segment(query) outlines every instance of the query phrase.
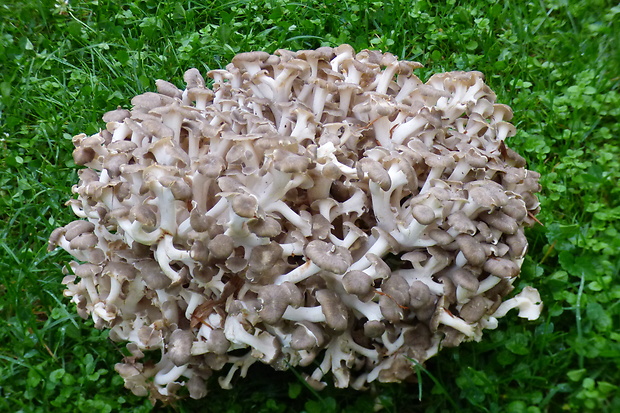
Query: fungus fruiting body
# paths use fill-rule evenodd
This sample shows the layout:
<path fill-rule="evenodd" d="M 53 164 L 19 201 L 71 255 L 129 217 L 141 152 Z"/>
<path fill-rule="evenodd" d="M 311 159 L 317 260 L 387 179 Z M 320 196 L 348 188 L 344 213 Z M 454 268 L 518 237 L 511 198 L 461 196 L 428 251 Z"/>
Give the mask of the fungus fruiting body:
<path fill-rule="evenodd" d="M 197 69 L 185 72 L 185 91 L 162 79 L 156 82 L 157 91 L 133 97 L 131 110 L 118 109 L 105 114 L 106 128 L 93 136 L 75 135 L 74 162 L 83 166 L 70 205 L 79 219 L 52 232 L 50 246 L 61 246 L 78 260 L 70 265 L 73 275 L 65 276 L 66 292 L 82 317 L 92 317 L 97 328 L 109 328 L 112 340 L 126 342 L 131 354 L 115 367 L 134 394 L 169 398 L 184 386 L 195 399 L 206 395 L 205 381 L 217 370 L 227 370 L 219 378 L 220 386 L 230 388 L 237 372 L 244 377 L 252 363 L 263 362 L 277 369 L 306 365 L 308 383 L 320 389 L 330 371 L 336 386 L 362 389 L 373 381 L 400 382 L 413 373 L 410 358 L 422 363 L 443 347 L 481 338 L 483 329 L 497 327 L 497 319 L 516 307 L 523 318 L 536 319 L 541 311 L 540 297 L 532 287 L 503 303 L 519 273 L 527 245 L 523 228 L 534 223 L 537 210 L 538 173 L 525 169 L 525 160 L 505 145 L 503 139 L 514 134 L 511 109 L 499 103 L 479 72 L 435 73 L 425 84 L 413 73 L 421 64 L 397 60 L 392 54 L 366 50 L 357 53 L 348 45 L 311 51 L 238 54 L 225 69 L 207 72 L 214 82 L 210 89 Z M 156 362 L 142 362 L 145 352 L 157 352 Z"/>

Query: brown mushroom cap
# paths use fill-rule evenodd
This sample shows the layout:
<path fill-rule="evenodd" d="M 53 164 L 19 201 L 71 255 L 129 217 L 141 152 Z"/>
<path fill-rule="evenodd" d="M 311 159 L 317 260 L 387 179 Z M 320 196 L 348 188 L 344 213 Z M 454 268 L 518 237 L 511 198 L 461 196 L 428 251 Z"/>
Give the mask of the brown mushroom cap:
<path fill-rule="evenodd" d="M 234 212 L 238 215 L 244 218 L 251 218 L 256 216 L 258 208 L 258 202 L 255 196 L 250 195 L 246 194 L 236 194 L 232 199 L 231 206 Z"/>
<path fill-rule="evenodd" d="M 217 234 L 213 239 L 209 241 L 207 247 L 210 253 L 214 258 L 219 259 L 224 259 L 230 257 L 233 252 L 234 244 L 234 240 L 230 236 L 223 234 Z"/>

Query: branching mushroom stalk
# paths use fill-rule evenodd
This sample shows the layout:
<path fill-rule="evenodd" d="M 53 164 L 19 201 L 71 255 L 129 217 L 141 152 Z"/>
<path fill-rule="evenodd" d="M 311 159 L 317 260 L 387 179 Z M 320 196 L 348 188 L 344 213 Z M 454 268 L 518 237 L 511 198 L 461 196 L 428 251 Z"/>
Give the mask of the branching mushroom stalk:
<path fill-rule="evenodd" d="M 108 328 L 113 341 L 125 341 L 132 356 L 115 367 L 133 394 L 170 401 L 184 385 L 192 398 L 204 397 L 210 372 L 227 369 L 218 381 L 223 388 L 232 388 L 236 375 L 246 376 L 251 365 L 258 361 L 280 369 L 309 366 L 316 359 L 320 366 L 306 375 L 309 385 L 321 389 L 330 374 L 336 387 L 366 388 L 368 383 L 402 381 L 415 372 L 407 357 L 423 363 L 444 347 L 482 338 L 482 329 L 492 329 L 510 309 L 519 308 L 519 316 L 535 320 L 543 308 L 537 291 L 530 286 L 508 300 L 528 246 L 523 228 L 535 223 L 539 174 L 524 168 L 525 161 L 503 143 L 515 133 L 510 107 L 498 103 L 479 72 L 436 73 L 425 84 L 413 72 L 423 65 L 400 60 L 392 54 L 366 50 L 356 53 L 350 45 L 314 50 L 240 53 L 224 68 L 206 73 L 214 82 L 210 89 L 196 68 L 185 72 L 185 90 L 159 79 L 156 91 L 133 97 L 131 110 L 117 109 L 104 114 L 105 129 L 91 136 L 74 136 L 74 161 L 83 168 L 69 204 L 79 219 L 53 231 L 49 248 L 60 246 L 75 258 L 63 283 L 80 316 L 93 318 L 96 328 Z M 159 363 L 140 363 L 146 352 L 159 352 Z"/>

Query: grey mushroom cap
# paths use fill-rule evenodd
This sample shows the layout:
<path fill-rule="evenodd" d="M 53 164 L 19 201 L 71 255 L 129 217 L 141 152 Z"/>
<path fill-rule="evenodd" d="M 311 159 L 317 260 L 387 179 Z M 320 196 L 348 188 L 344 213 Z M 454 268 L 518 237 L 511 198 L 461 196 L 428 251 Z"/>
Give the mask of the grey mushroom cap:
<path fill-rule="evenodd" d="M 204 79 L 199 70 L 195 68 L 191 68 L 186 71 L 183 76 L 186 83 L 188 89 L 198 87 L 205 87 L 205 83 Z"/>
<path fill-rule="evenodd" d="M 324 343 L 324 335 L 321 329 L 314 323 L 303 321 L 296 323 L 296 327 L 291 338 L 291 348 L 295 350 L 304 350 L 309 351 L 316 348 L 320 348 Z"/>
<path fill-rule="evenodd" d="M 169 82 L 164 80 L 159 79 L 155 81 L 158 93 L 174 98 L 181 98 L 182 92 L 173 84 Z"/>
<path fill-rule="evenodd" d="M 355 271 L 349 271 L 342 277 L 342 283 L 344 288 L 347 293 L 356 295 L 361 301 L 368 301 L 375 295 L 373 283 L 375 280 L 363 271 L 353 270 Z"/>
<path fill-rule="evenodd" d="M 197 208 L 194 208 L 190 213 L 190 224 L 193 230 L 199 232 L 203 232 L 207 231 L 215 225 L 215 218 L 208 216 Z"/>
<path fill-rule="evenodd" d="M 149 230 L 154 229 L 157 223 L 157 215 L 155 211 L 150 207 L 146 205 L 136 205 L 130 209 L 128 218 L 132 221 L 138 221 L 145 229 Z"/>
<path fill-rule="evenodd" d="M 108 274 L 121 281 L 126 280 L 132 280 L 136 277 L 137 273 L 136 268 L 132 265 L 128 263 L 122 262 L 108 262 L 103 269 L 102 274 Z"/>
<path fill-rule="evenodd" d="M 505 258 L 490 258 L 485 262 L 483 266 L 484 270 L 495 276 L 503 278 L 510 278 L 515 277 L 519 274 L 520 270 L 519 266 L 515 263 Z"/>
<path fill-rule="evenodd" d="M 173 363 L 177 366 L 188 364 L 191 357 L 191 348 L 194 337 L 193 333 L 187 330 L 177 329 L 170 335 L 169 341 L 167 347 L 167 354 Z"/>
<path fill-rule="evenodd" d="M 72 222 L 64 227 L 65 231 L 64 236 L 67 241 L 71 241 L 76 237 L 85 233 L 90 233 L 95 230 L 95 225 L 91 222 L 83 220 L 78 220 Z"/>
<path fill-rule="evenodd" d="M 101 272 L 102 268 L 100 266 L 88 263 L 84 263 L 86 264 L 81 264 L 75 267 L 74 270 L 75 275 L 81 278 L 89 277 L 93 277 Z"/>
<path fill-rule="evenodd" d="M 80 146 L 73 150 L 73 158 L 76 165 L 83 166 L 93 161 L 96 157 L 96 153 L 94 149 L 87 147 Z"/>
<path fill-rule="evenodd" d="M 425 225 L 430 225 L 435 221 L 436 217 L 436 212 L 430 207 L 426 205 L 418 204 L 420 205 L 415 205 L 412 209 L 412 215 L 420 224 Z"/>
<path fill-rule="evenodd" d="M 384 323 L 380 321 L 376 320 L 369 320 L 371 321 L 366 321 L 363 328 L 365 336 L 371 338 L 376 338 L 382 336 L 385 331 L 386 327 Z"/>
<path fill-rule="evenodd" d="M 201 377 L 195 374 L 187 381 L 186 386 L 189 392 L 190 398 L 195 399 L 201 399 L 207 395 L 207 389 L 206 385 L 204 381 Z"/>
<path fill-rule="evenodd" d="M 480 214 L 478 217 L 489 225 L 497 229 L 506 234 L 510 234 L 511 235 L 516 233 L 518 229 L 518 224 L 516 219 L 500 211 L 496 211 L 490 214 Z"/>
<path fill-rule="evenodd" d="M 487 298 L 479 295 L 474 297 L 463 306 L 459 312 L 459 316 L 469 323 L 474 323 L 479 321 L 487 312 L 490 309 L 493 302 Z"/>
<path fill-rule="evenodd" d="M 280 320 L 288 306 L 299 307 L 302 303 L 303 298 L 298 288 L 293 283 L 285 282 L 279 285 L 272 284 L 263 286 L 259 291 L 258 298 L 261 304 L 259 312 L 260 317 L 266 322 L 270 324 L 274 324 Z"/>
<path fill-rule="evenodd" d="M 458 211 L 453 213 L 449 216 L 447 221 L 449 226 L 454 229 L 459 233 L 464 234 L 475 235 L 477 231 L 476 225 L 474 223 L 463 211 Z"/>
<path fill-rule="evenodd" d="M 325 314 L 326 323 L 330 328 L 336 331 L 343 331 L 347 329 L 348 323 L 348 311 L 340 299 L 337 293 L 331 290 L 322 289 L 316 292 L 315 296 L 317 300 L 321 305 L 324 316 Z"/>
<path fill-rule="evenodd" d="M 410 287 L 406 280 L 398 274 L 393 274 L 381 283 L 381 289 L 386 295 L 400 306 L 407 306 L 410 301 L 409 291 Z"/>
<path fill-rule="evenodd" d="M 326 242 L 318 240 L 314 240 L 309 242 L 305 248 L 305 253 L 308 258 L 319 267 L 324 270 L 338 274 L 344 274 L 350 266 L 352 258 L 348 250 L 344 248 L 331 245 Z"/>
<path fill-rule="evenodd" d="M 433 240 L 439 245 L 444 246 L 449 244 L 454 241 L 454 238 L 446 231 L 438 229 L 434 229 L 429 232 L 429 237 Z"/>
<path fill-rule="evenodd" d="M 410 296 L 409 306 L 413 309 L 419 309 L 427 307 L 434 302 L 434 297 L 429 288 L 427 284 L 421 281 L 413 281 L 409 288 L 409 298 Z"/>
<path fill-rule="evenodd" d="M 107 112 L 103 115 L 102 120 L 107 123 L 110 122 L 121 122 L 125 119 L 131 116 L 131 112 L 125 109 L 122 109 L 120 106 L 115 110 Z"/>
<path fill-rule="evenodd" d="M 302 173 L 306 171 L 310 168 L 312 164 L 311 159 L 305 156 L 298 155 L 281 149 L 277 149 L 273 152 L 274 158 L 274 166 L 276 170 L 286 173 Z"/>
<path fill-rule="evenodd" d="M 167 287 L 171 284 L 171 279 L 164 274 L 160 266 L 155 261 L 149 260 L 141 260 L 143 261 L 138 261 L 133 264 L 140 274 L 146 285 L 150 289 L 155 290 L 159 290 L 163 289 Z"/>
<path fill-rule="evenodd" d="M 379 162 L 374 160 L 370 158 L 363 158 L 358 164 L 359 171 L 362 171 L 362 173 L 358 172 L 358 175 L 362 175 L 367 174 L 370 180 L 376 183 L 384 191 L 390 190 L 391 184 L 391 179 L 388 173 L 385 169 Z"/>
<path fill-rule="evenodd" d="M 469 291 L 474 292 L 478 290 L 480 283 L 478 279 L 469 271 L 463 268 L 456 268 L 451 271 L 448 274 L 450 278 L 454 284 L 463 288 Z"/>
<path fill-rule="evenodd" d="M 268 216 L 264 218 L 258 218 L 250 220 L 247 224 L 250 231 L 256 235 L 260 237 L 276 237 L 282 233 L 282 228 L 279 222 L 275 219 Z"/>
<path fill-rule="evenodd" d="M 82 233 L 77 236 L 70 241 L 69 246 L 71 249 L 80 250 L 86 250 L 94 248 L 98 244 L 99 240 L 95 234 L 91 233 Z"/>
<path fill-rule="evenodd" d="M 527 248 L 527 239 L 522 229 L 520 229 L 514 234 L 506 237 L 506 242 L 509 248 L 509 253 L 512 258 L 521 258 L 525 255 Z"/>
<path fill-rule="evenodd" d="M 281 259 L 283 254 L 283 249 L 278 243 L 272 242 L 265 245 L 260 245 L 252 249 L 249 260 L 249 264 L 252 270 L 253 271 L 261 274 L 266 272 L 273 268 L 277 261 Z"/>
<path fill-rule="evenodd" d="M 385 295 L 381 295 L 379 298 L 379 304 L 381 313 L 385 319 L 391 323 L 398 323 L 403 318 L 404 314 L 404 310 L 394 299 L 389 296 Z"/>
<path fill-rule="evenodd" d="M 223 330 L 219 329 L 215 329 L 211 331 L 208 341 L 208 345 L 210 349 L 213 353 L 217 355 L 221 355 L 226 354 L 230 346 L 230 343 L 223 331 Z"/>
<path fill-rule="evenodd" d="M 463 234 L 459 234 L 456 238 L 456 242 L 458 246 L 467 260 L 469 264 L 474 266 L 478 266 L 483 264 L 487 258 L 485 251 L 480 242 L 475 238 L 469 235 Z"/>
<path fill-rule="evenodd" d="M 159 345 L 162 341 L 162 336 L 161 331 L 153 329 L 151 326 L 142 326 L 138 331 L 138 337 L 141 343 L 145 345 L 147 348 L 152 347 Z M 133 344 L 132 342 L 128 344 Z"/>

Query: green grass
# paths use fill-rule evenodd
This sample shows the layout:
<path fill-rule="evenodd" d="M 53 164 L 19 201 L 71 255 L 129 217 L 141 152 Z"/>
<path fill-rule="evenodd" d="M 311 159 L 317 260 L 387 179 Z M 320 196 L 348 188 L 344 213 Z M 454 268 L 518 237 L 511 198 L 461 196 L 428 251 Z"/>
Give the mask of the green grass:
<path fill-rule="evenodd" d="M 101 114 L 119 105 L 127 107 L 132 96 L 154 88 L 154 79 L 166 79 L 182 85 L 182 72 L 193 66 L 203 71 L 224 66 L 237 52 L 253 50 L 302 49 L 348 42 L 357 49 L 377 48 L 426 65 L 418 73 L 423 80 L 435 72 L 453 70 L 480 70 L 502 102 L 512 105 L 519 133 L 507 143 L 527 158 L 530 168 L 542 173 L 541 223 L 529 231 L 530 250 L 518 286 L 533 285 L 540 290 L 547 308 L 538 322 L 525 322 L 510 314 L 480 343 L 468 343 L 456 349 L 445 350 L 419 370 L 420 383 L 378 385 L 368 393 L 330 389 L 317 393 L 306 388 L 293 372 L 273 372 L 267 367 L 253 367 L 247 380 L 238 380 L 233 391 L 222 391 L 213 381 L 208 398 L 197 402 L 185 400 L 157 411 L 270 412 L 370 412 L 379 404 L 388 412 L 426 411 L 431 412 L 620 412 L 620 122 L 620 7 L 612 1 L 407 1 L 227 1 L 73 1 L 58 6 L 52 1 L 7 1 L 0 4 L 0 411 L 135 412 L 152 410 L 149 401 L 132 396 L 112 369 L 121 351 L 101 332 L 81 320 L 62 295 L 62 266 L 70 257 L 61 251 L 46 252 L 47 238 L 52 229 L 73 219 L 65 203 L 77 178 L 71 155 L 71 136 L 83 132 L 92 134 L 102 127 Z"/>

